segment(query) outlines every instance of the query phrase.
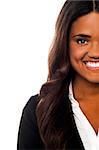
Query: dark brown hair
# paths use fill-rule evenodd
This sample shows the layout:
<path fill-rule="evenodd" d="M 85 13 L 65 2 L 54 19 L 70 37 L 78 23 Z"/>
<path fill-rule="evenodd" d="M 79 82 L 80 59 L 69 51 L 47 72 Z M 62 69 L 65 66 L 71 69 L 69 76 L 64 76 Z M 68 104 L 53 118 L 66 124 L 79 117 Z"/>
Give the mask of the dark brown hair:
<path fill-rule="evenodd" d="M 69 35 L 72 24 L 78 17 L 85 15 L 91 12 L 91 11 L 95 11 L 99 12 L 99 1 L 87 0 L 67 0 L 64 4 L 61 10 L 56 23 L 55 30 L 55 35 L 53 43 L 51 47 L 50 52 L 48 58 L 48 75 L 47 82 L 43 84 L 40 90 L 39 97 L 40 95 L 40 100 L 39 102 L 36 110 L 37 120 L 38 125 L 40 134 L 43 141 L 46 149 L 65 149 L 66 147 L 66 136 L 67 138 L 69 133 L 66 130 L 66 114 L 67 116 L 69 110 L 65 108 L 67 101 L 69 84 L 75 73 L 70 63 L 69 58 Z M 63 102 L 63 97 L 65 91 L 66 100 L 64 101 Z"/>

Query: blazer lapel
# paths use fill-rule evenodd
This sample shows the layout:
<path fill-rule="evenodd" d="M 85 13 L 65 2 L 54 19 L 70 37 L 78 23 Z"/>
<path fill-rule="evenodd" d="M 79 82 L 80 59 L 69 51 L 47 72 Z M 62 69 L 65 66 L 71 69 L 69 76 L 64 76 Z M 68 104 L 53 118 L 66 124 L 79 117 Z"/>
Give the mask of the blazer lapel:
<path fill-rule="evenodd" d="M 66 128 L 69 128 L 65 130 L 69 130 L 70 134 L 69 138 L 67 140 L 67 146 L 66 144 L 67 148 L 66 146 L 67 150 L 69 149 L 70 150 L 75 150 L 73 149 L 78 150 L 85 150 L 85 149 L 82 142 L 81 138 L 78 132 L 78 131 L 74 118 L 72 108 L 71 103 L 68 97 L 67 100 L 67 106 L 69 109 L 69 114 L 67 120 L 71 121 L 67 123 L 70 125 L 68 126 L 67 124 Z M 71 130 L 69 129 L 71 128 Z M 71 127 L 70 126 L 71 124 Z"/>

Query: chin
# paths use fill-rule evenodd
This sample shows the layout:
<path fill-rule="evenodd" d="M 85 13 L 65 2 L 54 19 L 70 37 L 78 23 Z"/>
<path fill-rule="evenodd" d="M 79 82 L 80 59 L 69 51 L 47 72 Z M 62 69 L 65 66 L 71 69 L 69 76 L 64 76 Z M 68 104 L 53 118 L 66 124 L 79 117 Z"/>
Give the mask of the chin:
<path fill-rule="evenodd" d="M 97 78 L 90 78 L 86 79 L 87 81 L 91 83 L 95 83 L 99 84 L 99 77 Z"/>

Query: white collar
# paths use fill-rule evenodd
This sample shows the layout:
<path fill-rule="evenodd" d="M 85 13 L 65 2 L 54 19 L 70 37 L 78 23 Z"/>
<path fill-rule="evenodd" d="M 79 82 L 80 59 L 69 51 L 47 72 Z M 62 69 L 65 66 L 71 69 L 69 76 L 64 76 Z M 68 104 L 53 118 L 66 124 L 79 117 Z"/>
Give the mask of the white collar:
<path fill-rule="evenodd" d="M 77 100 L 76 101 L 73 95 L 72 82 L 71 80 L 69 87 L 69 98 L 71 102 L 72 106 L 73 113 L 77 128 L 80 136 L 82 140 L 83 144 L 85 148 L 85 150 L 99 150 L 99 131 L 97 136 L 93 128 L 88 120 L 82 111 Z"/>

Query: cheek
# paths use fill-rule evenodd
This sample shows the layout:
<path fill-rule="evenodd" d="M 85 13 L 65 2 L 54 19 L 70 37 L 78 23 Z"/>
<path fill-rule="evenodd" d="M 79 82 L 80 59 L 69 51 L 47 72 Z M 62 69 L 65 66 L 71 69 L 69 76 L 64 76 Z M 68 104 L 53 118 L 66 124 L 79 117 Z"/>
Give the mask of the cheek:
<path fill-rule="evenodd" d="M 74 50 L 76 49 L 70 49 L 70 60 L 73 64 L 75 62 L 73 61 L 78 61 L 82 59 L 83 53 L 78 49 Z"/>
<path fill-rule="evenodd" d="M 79 61 L 83 59 L 87 52 L 85 48 L 80 46 L 78 46 L 75 44 L 71 44 L 69 50 L 69 54 L 71 63 L 75 63 L 75 61 Z"/>

